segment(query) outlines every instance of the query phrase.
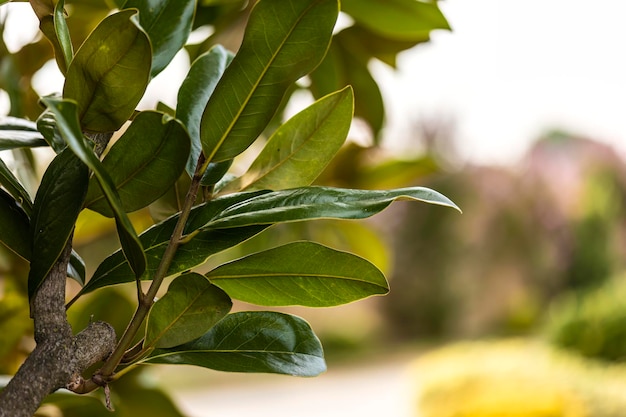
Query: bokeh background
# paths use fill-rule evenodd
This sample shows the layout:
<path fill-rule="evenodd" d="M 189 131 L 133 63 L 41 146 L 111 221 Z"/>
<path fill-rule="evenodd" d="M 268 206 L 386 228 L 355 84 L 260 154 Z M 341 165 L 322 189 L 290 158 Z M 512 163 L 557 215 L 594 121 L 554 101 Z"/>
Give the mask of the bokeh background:
<path fill-rule="evenodd" d="M 379 147 L 371 148 L 371 133 L 357 121 L 349 141 L 319 182 L 354 188 L 381 188 L 414 185 L 429 186 L 446 194 L 464 210 L 463 214 L 424 205 L 398 203 L 369 221 L 349 223 L 319 222 L 278 227 L 212 262 L 217 262 L 264 245 L 306 237 L 371 258 L 390 277 L 390 295 L 328 310 L 287 309 L 310 320 L 326 348 L 330 372 L 312 381 L 273 376 L 225 375 L 208 371 L 160 369 L 141 376 L 145 382 L 169 389 L 181 410 L 192 416 L 425 416 L 620 416 L 626 405 L 626 117 L 626 61 L 623 57 L 626 29 L 622 22 L 626 7 L 617 1 L 541 0 L 447 0 L 439 3 L 453 30 L 433 32 L 431 41 L 399 55 L 396 72 L 380 63 L 372 63 L 388 109 Z M 116 246 L 109 222 L 95 214 L 84 214 L 76 234 L 78 249 L 92 268 Z M 100 304 L 87 300 L 72 312 L 77 325 L 95 315 L 121 326 L 132 313 L 132 289 L 114 288 Z M 33 38 L 37 25 L 26 3 L 12 5 L 6 21 L 6 44 L 16 50 Z M 167 88 L 184 76 L 189 61 L 182 54 L 156 81 L 142 105 L 151 107 L 158 100 L 174 107 L 176 92 Z M 62 80 L 50 62 L 33 77 L 33 89 L 41 95 L 61 90 Z M 18 275 L 28 268 L 5 251 L 0 254 L 0 276 Z M 8 97 L 0 89 L 0 117 L 8 112 Z M 135 213 L 135 224 L 149 226 L 148 213 Z M 16 358 L 6 356 L 0 368 L 8 373 Z M 303 95 L 290 104 L 295 110 L 310 98 Z M 15 342 L 0 340 L 1 353 Z M 11 313 L 7 299 L 3 301 L 4 314 Z M 13 156 L 16 169 L 25 161 Z"/>

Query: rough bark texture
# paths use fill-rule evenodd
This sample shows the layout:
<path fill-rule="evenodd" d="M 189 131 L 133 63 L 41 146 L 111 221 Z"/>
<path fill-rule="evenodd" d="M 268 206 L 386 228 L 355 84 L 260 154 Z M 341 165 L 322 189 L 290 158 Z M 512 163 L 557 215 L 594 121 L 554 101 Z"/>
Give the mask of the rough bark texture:
<path fill-rule="evenodd" d="M 71 250 L 71 243 L 68 244 L 64 252 L 38 290 L 31 303 L 31 314 L 34 320 L 34 334 L 37 345 L 35 349 L 20 368 L 15 376 L 0 394 L 0 417 L 29 417 L 33 415 L 45 397 L 58 389 L 74 382 L 77 376 L 88 367 L 106 358 L 115 347 L 116 336 L 112 327 L 106 323 L 94 322 L 76 336 L 72 332 L 65 313 L 65 288 L 67 276 L 66 272 Z"/>

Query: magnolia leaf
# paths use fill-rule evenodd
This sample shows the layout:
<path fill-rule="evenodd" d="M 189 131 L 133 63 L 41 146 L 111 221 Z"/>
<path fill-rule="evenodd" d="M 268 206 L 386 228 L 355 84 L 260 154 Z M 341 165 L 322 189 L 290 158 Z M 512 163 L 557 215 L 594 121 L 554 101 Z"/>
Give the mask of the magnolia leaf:
<path fill-rule="evenodd" d="M 28 120 L 12 117 L 0 117 L 0 151 L 26 147 L 32 147 L 47 146 L 42 136 L 37 130 L 37 125 L 33 122 Z"/>
<path fill-rule="evenodd" d="M 38 255 L 31 259 L 28 281 L 28 294 L 31 299 L 63 252 L 74 229 L 75 222 L 82 207 L 87 188 L 89 171 L 87 167 L 70 149 L 66 149 L 53 159 L 43 177 L 35 199 L 30 225 L 30 229 L 32 253 Z"/>
<path fill-rule="evenodd" d="M 38 118 L 36 123 L 37 125 L 37 129 L 43 136 L 48 145 L 52 147 L 56 153 L 60 153 L 67 146 L 65 141 L 61 135 L 58 129 L 55 117 L 53 112 L 49 110 L 45 110 Z"/>
<path fill-rule="evenodd" d="M 170 285 L 166 294 L 156 302 L 150 311 L 147 323 L 144 347 L 168 348 L 180 345 L 198 338 L 204 334 L 228 313 L 233 305 L 230 298 L 224 291 L 213 285 L 204 276 L 190 272 L 177 277 Z"/>
<path fill-rule="evenodd" d="M 265 0 L 256 4 L 249 18 L 241 48 L 217 85 L 205 109 L 201 123 L 201 140 L 203 150 L 208 162 L 217 162 L 231 159 L 241 153 L 253 143 L 270 121 L 279 106 L 286 91 L 294 82 L 311 71 L 319 64 L 327 50 L 338 14 L 338 0 Z"/>
<path fill-rule="evenodd" d="M 30 196 L 19 181 L 13 174 L 1 158 L 0 161 L 0 183 L 13 197 L 29 217 L 33 206 L 32 201 Z"/>
<path fill-rule="evenodd" d="M 187 236 L 188 241 L 178 249 L 167 273 L 169 277 L 203 264 L 211 256 L 236 245 L 263 231 L 268 226 L 257 226 L 247 227 L 230 230 L 214 230 L 198 231 L 204 224 L 228 207 L 262 193 L 261 192 L 235 194 L 214 199 L 191 210 L 184 232 Z M 140 240 L 145 250 L 147 261 L 146 273 L 140 278 L 150 279 L 158 267 L 180 215 L 176 215 L 150 228 L 140 235 Z M 127 261 L 119 250 L 105 259 L 98 267 L 93 276 L 83 288 L 81 294 L 87 293 L 101 287 L 134 281 L 134 276 Z"/>
<path fill-rule="evenodd" d="M 297 242 L 253 254 L 218 267 L 205 275 L 212 283 L 221 288 L 233 298 L 249 303 L 267 306 L 279 306 L 298 305 L 310 307 L 327 307 L 341 305 L 373 295 L 388 293 L 388 285 L 384 276 L 374 265 L 364 259 L 349 253 L 337 251 L 312 242 Z"/>
<path fill-rule="evenodd" d="M 389 190 L 357 190 L 315 186 L 272 192 L 257 196 L 230 207 L 225 210 L 205 225 L 203 229 L 215 229 L 306 220 L 321 218 L 360 219 L 369 217 L 383 210 L 395 200 L 415 200 L 454 208 L 460 211 L 454 203 L 443 195 L 433 190 L 422 187 L 414 187 Z"/>
<path fill-rule="evenodd" d="M 146 260 L 143 249 L 132 224 L 123 209 L 114 185 L 109 175 L 91 148 L 86 145 L 81 132 L 77 115 L 77 104 L 73 101 L 50 97 L 45 97 L 40 100 L 54 113 L 60 133 L 67 143 L 69 148 L 93 171 L 115 215 L 117 230 L 124 255 L 129 261 L 135 276 L 139 277 L 145 270 Z"/>
<path fill-rule="evenodd" d="M 96 132 L 107 132 L 116 130 L 132 115 L 146 88 L 150 76 L 151 60 L 151 46 L 147 35 L 136 22 L 137 10 L 124 10 L 109 16 L 100 23 L 79 48 L 67 71 L 63 93 L 63 97 L 77 101 L 80 124 L 83 129 Z"/>
<path fill-rule="evenodd" d="M 217 45 L 196 59 L 192 64 L 188 74 L 179 89 L 176 116 L 186 127 L 191 139 L 191 151 L 186 168 L 188 175 L 193 177 L 202 147 L 200 139 L 200 125 L 203 112 L 219 80 L 232 60 L 233 54 L 229 52 L 219 45 Z"/>
<path fill-rule="evenodd" d="M 127 0 L 122 8 L 126 9 L 135 8 L 139 10 L 139 22 L 149 37 L 152 48 L 152 55 L 151 76 L 155 76 L 165 68 L 184 45 L 191 31 L 196 4 L 196 0 Z"/>
<path fill-rule="evenodd" d="M 68 68 L 73 58 L 73 48 L 67 23 L 65 19 L 64 8 L 65 0 L 59 0 L 55 6 L 54 11 L 53 24 L 54 22 L 54 28 L 58 42 L 63 58 L 65 65 L 60 68 L 64 69 Z"/>
<path fill-rule="evenodd" d="M 111 148 L 102 161 L 102 167 L 108 172 L 120 198 L 122 209 L 127 212 L 132 212 L 147 206 L 165 193 L 178 179 L 185 166 L 189 152 L 189 137 L 182 124 L 169 116 L 155 111 L 145 111 L 138 114 L 125 132 Z M 86 207 L 108 217 L 113 217 L 114 213 L 107 201 L 107 197 L 103 192 L 96 177 L 91 179 L 85 203 Z"/>
<path fill-rule="evenodd" d="M 168 349 L 155 349 L 144 362 L 149 363 L 174 364 L 189 364 L 221 371 L 257 373 L 274 373 L 309 377 L 318 375 L 326 370 L 322 346 L 308 324 L 300 318 L 285 314 L 273 312 L 241 312 L 228 315 L 204 335 L 198 339 L 186 344 Z"/>
<path fill-rule="evenodd" d="M 225 187 L 225 191 L 244 189 L 248 190 L 263 189 L 280 190 L 310 185 L 321 173 L 345 141 L 352 121 L 353 105 L 352 89 L 348 87 L 342 90 L 322 98 L 306 109 L 296 115 L 276 130 L 245 174 Z"/>
<path fill-rule="evenodd" d="M 6 247 L 24 259 L 29 260 L 31 255 L 31 245 L 29 227 L 30 229 L 30 222 L 28 217 L 12 196 L 0 188 L 0 243 L 4 244 Z"/>
<path fill-rule="evenodd" d="M 437 2 L 431 2 L 411 0 L 341 0 L 342 11 L 348 14 L 358 23 L 374 32 L 391 39 L 404 41 L 421 40 L 433 30 L 450 28 L 445 18 L 439 8 Z"/>

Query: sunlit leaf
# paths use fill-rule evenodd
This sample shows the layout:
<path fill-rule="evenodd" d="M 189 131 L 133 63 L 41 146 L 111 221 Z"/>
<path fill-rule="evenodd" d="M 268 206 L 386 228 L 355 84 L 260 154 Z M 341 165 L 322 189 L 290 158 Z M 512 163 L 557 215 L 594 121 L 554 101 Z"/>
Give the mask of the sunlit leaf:
<path fill-rule="evenodd" d="M 204 276 L 190 272 L 177 277 L 170 285 L 165 295 L 157 301 L 151 309 L 148 319 L 144 347 L 168 348 L 180 345 L 198 338 L 204 334 L 228 313 L 233 305 L 230 298 L 224 291 L 213 285 Z"/>
<path fill-rule="evenodd" d="M 351 16 L 355 21 L 373 31 L 391 39 L 402 40 L 420 40 L 431 31 L 437 29 L 449 29 L 449 25 L 439 8 L 437 2 L 409 0 L 341 0 L 342 10 Z"/>
<path fill-rule="evenodd" d="M 196 3 L 196 0 L 127 0 L 124 4 L 123 9 L 135 8 L 139 10 L 139 22 L 150 38 L 153 53 L 151 75 L 155 76 L 165 68 L 184 45 L 191 31 Z"/>
<path fill-rule="evenodd" d="M 36 255 L 31 260 L 28 282 L 28 293 L 31 298 L 42 283 L 63 251 L 74 229 L 75 222 L 81 209 L 87 188 L 89 169 L 70 149 L 66 149 L 54 158 L 45 173 L 35 198 L 31 222 L 30 233 L 32 241 L 32 253 Z"/>
<path fill-rule="evenodd" d="M 111 179 L 92 149 L 85 144 L 79 124 L 76 103 L 70 100 L 63 100 L 52 97 L 45 97 L 41 99 L 54 114 L 56 119 L 59 130 L 69 147 L 94 173 L 115 214 L 116 226 L 124 254 L 130 263 L 135 276 L 140 276 L 145 269 L 146 261 L 143 249 L 132 224 L 123 209 L 114 185 Z"/>
<path fill-rule="evenodd" d="M 373 295 L 388 293 L 388 285 L 384 276 L 374 265 L 364 259 L 346 252 L 340 252 L 312 242 L 296 242 L 248 256 L 220 266 L 206 275 L 210 281 L 225 291 L 233 298 L 250 303 L 267 306 L 276 306 L 299 305 L 311 307 L 329 307 L 347 303 Z"/>
<path fill-rule="evenodd" d="M 116 131 L 133 113 L 146 88 L 150 74 L 151 62 L 151 49 L 148 37 L 136 21 L 137 10 L 125 10 L 109 16 L 102 21 L 79 48 L 67 71 L 63 94 L 65 98 L 74 99 L 78 105 L 78 113 L 81 127 L 86 130 L 98 132 Z"/>
<path fill-rule="evenodd" d="M 202 118 L 201 127 L 202 148 L 209 161 L 216 162 L 231 159 L 247 148 L 262 132 L 278 108 L 285 92 L 295 81 L 315 68 L 326 53 L 338 12 L 338 0 L 265 0 L 256 4 L 250 16 L 241 48 L 222 77 L 209 101 Z"/>
<path fill-rule="evenodd" d="M 292 118 L 276 130 L 249 169 L 243 176 L 229 184 L 224 190 L 248 189 L 246 190 L 263 189 L 279 190 L 310 185 L 320 174 L 345 141 L 352 121 L 353 105 L 352 91 L 349 87 L 321 99 Z"/>
<path fill-rule="evenodd" d="M 233 54 L 218 45 L 196 59 L 192 64 L 188 74 L 181 86 L 178 93 L 178 102 L 176 112 L 176 116 L 186 127 L 191 139 L 191 152 L 187 163 L 186 170 L 191 178 L 194 174 L 198 158 L 202 149 L 200 138 L 200 124 L 205 107 L 219 80 L 232 60 Z"/>
<path fill-rule="evenodd" d="M 268 226 L 257 226 L 238 228 L 231 230 L 212 230 L 198 231 L 202 226 L 226 208 L 246 199 L 263 193 L 261 192 L 249 193 L 235 194 L 216 199 L 192 209 L 185 230 L 185 234 L 189 234 L 189 241 L 179 247 L 167 274 L 176 275 L 204 263 L 211 256 L 236 245 L 263 231 Z M 160 262 L 178 219 L 176 215 L 150 228 L 139 236 L 147 257 L 147 267 L 142 279 L 151 279 Z M 94 274 L 82 290 L 82 293 L 87 293 L 101 287 L 134 281 L 134 275 L 122 253 L 118 251 L 108 257 L 99 265 Z"/>
<path fill-rule="evenodd" d="M 178 179 L 185 166 L 189 152 L 189 137 L 184 127 L 179 121 L 161 113 L 153 111 L 145 111 L 138 114 L 125 132 L 111 148 L 102 161 L 102 167 L 108 172 L 120 198 L 122 209 L 127 212 L 135 211 L 148 205 L 165 193 Z M 102 191 L 97 178 L 91 178 L 84 206 L 108 217 L 113 217 L 114 213 L 108 203 L 106 195 Z"/>
<path fill-rule="evenodd" d="M 204 226 L 205 229 L 214 229 L 305 220 L 320 218 L 358 219 L 369 217 L 383 210 L 395 200 L 415 200 L 459 209 L 451 200 L 436 191 L 421 187 L 414 187 L 389 190 L 357 190 L 314 186 L 308 187 L 272 192 L 249 199 L 226 209 Z"/>
<path fill-rule="evenodd" d="M 298 317 L 274 312 L 241 312 L 228 315 L 202 337 L 192 342 L 169 349 L 155 349 L 145 363 L 188 364 L 222 371 L 235 372 L 274 373 L 301 376 L 316 376 L 326 370 L 321 344 L 307 323 Z"/>

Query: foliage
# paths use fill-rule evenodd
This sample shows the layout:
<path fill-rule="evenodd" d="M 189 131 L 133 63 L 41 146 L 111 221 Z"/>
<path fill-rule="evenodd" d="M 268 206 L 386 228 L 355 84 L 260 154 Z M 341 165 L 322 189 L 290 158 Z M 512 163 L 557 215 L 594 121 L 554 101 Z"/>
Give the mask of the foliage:
<path fill-rule="evenodd" d="M 34 43 L 13 54 L 2 53 L 3 87 L 11 99 L 11 116 L 0 121 L 0 150 L 15 150 L 14 157 L 28 156 L 33 147 L 49 147 L 53 153 L 32 202 L 24 180 L 0 163 L 0 242 L 31 265 L 26 287 L 38 343 L 45 344 L 48 325 L 56 328 L 52 320 L 66 311 L 52 308 L 58 297 L 63 305 L 65 294 L 48 292 L 59 274 L 70 276 L 83 286 L 67 306 L 70 316 L 75 302 L 91 292 L 90 301 L 106 312 L 98 294 L 117 284 L 135 283 L 137 298 L 136 311 L 99 368 L 85 373 L 100 357 L 83 358 L 77 374 L 57 384 L 83 394 L 104 387 L 106 403 L 110 402 L 109 384 L 123 391 L 125 375 L 131 376 L 140 364 L 188 364 L 232 372 L 266 372 L 311 377 L 325 370 L 322 347 L 309 325 L 299 317 L 270 311 L 230 312 L 233 298 L 265 306 L 299 305 L 319 308 L 339 305 L 389 291 L 384 275 L 366 259 L 309 241 L 298 241 L 263 249 L 204 273 L 191 271 L 203 265 L 209 257 L 236 246 L 276 224 L 319 219 L 360 219 L 372 216 L 398 200 L 411 200 L 458 208 L 440 193 L 420 186 L 381 191 L 311 186 L 346 140 L 355 107 L 377 134 L 383 112 L 380 102 L 374 115 L 362 113 L 364 101 L 380 94 L 365 65 L 374 56 L 392 64 L 397 53 L 427 39 L 430 30 L 448 27 L 435 1 L 346 2 L 344 10 L 357 22 L 331 39 L 339 10 L 338 0 L 272 0 L 199 3 L 192 1 L 116 1 L 113 14 L 97 2 L 67 2 L 68 18 L 64 12 L 64 1 L 30 1 L 65 79 L 62 94 L 40 98 L 43 110 L 27 104 L 28 99 L 11 87 L 13 81 L 29 82 L 38 66 L 17 66 Z M 177 109 L 135 110 L 150 82 L 184 46 L 191 29 L 208 24 L 216 31 L 199 45 L 187 47 L 193 63 L 179 91 Z M 85 208 L 114 219 L 120 248 L 102 261 L 89 280 L 79 253 L 70 251 L 76 223 Z M 235 160 L 273 126 L 275 116 L 298 81 L 308 74 L 318 101 L 276 128 L 247 172 L 238 177 L 228 171 Z M 243 41 L 236 55 L 213 43 L 224 29 L 243 14 L 247 19 Z M 61 396 L 57 407 L 68 416 L 90 409 L 93 399 Z M 128 213 L 152 206 L 156 224 L 139 234 Z M 24 333 L 24 328 L 6 313 L 7 340 L 12 344 Z M 344 39 L 351 52 L 343 64 L 332 51 Z M 69 341 L 78 349 L 93 329 L 92 323 Z M 356 48 L 350 31 L 359 31 L 371 40 Z M 7 311 L 24 311 L 18 290 L 15 300 Z M 145 391 L 143 397 L 166 402 L 158 392 Z M 84 21 L 93 18 L 97 23 L 87 36 Z M 122 407 L 135 412 L 132 401 L 121 398 Z M 385 19 L 374 23 L 371 18 L 383 10 Z M 17 391 L 10 383 L 1 394 Z M 80 14 L 87 5 L 94 8 L 90 14 Z M 171 280 L 167 291 L 162 290 L 166 279 Z M 74 28 L 72 18 L 82 18 Z"/>
<path fill-rule="evenodd" d="M 572 292 L 564 294 L 556 300 L 550 311 L 544 330 L 544 334 L 551 343 L 559 347 L 572 350 L 588 357 L 612 361 L 623 361 L 626 357 L 626 315 L 623 308 L 626 297 L 626 284 L 623 276 L 619 276 L 609 281 L 599 288 L 582 292 Z"/>

